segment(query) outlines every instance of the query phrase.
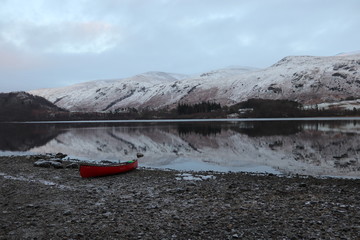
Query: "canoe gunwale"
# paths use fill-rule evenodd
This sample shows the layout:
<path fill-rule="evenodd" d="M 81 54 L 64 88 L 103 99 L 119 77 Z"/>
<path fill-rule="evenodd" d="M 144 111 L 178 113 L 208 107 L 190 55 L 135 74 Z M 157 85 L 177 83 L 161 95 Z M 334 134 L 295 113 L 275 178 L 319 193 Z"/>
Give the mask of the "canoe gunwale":
<path fill-rule="evenodd" d="M 80 166 L 84 166 L 97 167 L 111 167 L 122 166 L 131 164 L 136 161 L 138 160 L 134 160 L 134 161 L 123 162 L 119 163 L 111 163 L 107 164 L 107 163 L 102 164 L 96 163 L 80 163 Z"/>

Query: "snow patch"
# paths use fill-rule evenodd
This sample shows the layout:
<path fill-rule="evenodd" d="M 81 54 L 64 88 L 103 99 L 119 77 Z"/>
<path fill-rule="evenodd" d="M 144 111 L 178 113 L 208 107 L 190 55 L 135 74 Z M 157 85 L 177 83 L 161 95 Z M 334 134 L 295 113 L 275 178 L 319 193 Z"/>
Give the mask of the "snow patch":
<path fill-rule="evenodd" d="M 360 99 L 355 99 L 357 100 L 353 100 L 334 102 L 330 102 L 332 103 L 326 102 L 314 105 L 307 105 L 303 107 L 306 109 L 312 109 L 317 108 L 321 110 L 324 109 L 334 109 L 351 110 L 355 110 L 353 109 L 359 110 L 360 108 Z"/>
<path fill-rule="evenodd" d="M 72 187 L 60 184 L 58 184 L 54 182 L 46 180 L 40 179 L 34 180 L 36 179 L 27 178 L 23 176 L 14 176 L 8 175 L 4 173 L 0 172 L 0 176 L 1 176 L 6 179 L 12 180 L 29 182 L 34 183 L 39 183 L 44 185 L 51 186 L 61 189 L 68 190 L 75 190 Z"/>
<path fill-rule="evenodd" d="M 176 174 L 177 177 L 174 179 L 178 180 L 195 181 L 201 181 L 206 180 L 215 179 L 216 177 L 212 175 L 204 175 L 194 174 L 186 173 L 182 173 L 180 174 Z"/>

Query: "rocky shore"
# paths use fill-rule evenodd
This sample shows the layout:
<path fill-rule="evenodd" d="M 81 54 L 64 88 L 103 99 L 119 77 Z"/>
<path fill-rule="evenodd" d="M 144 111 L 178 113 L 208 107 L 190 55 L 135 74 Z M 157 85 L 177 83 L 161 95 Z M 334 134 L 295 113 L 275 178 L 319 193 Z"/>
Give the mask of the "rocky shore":
<path fill-rule="evenodd" d="M 99 178 L 82 179 L 73 163 L 61 162 L 62 166 L 49 165 L 41 168 L 33 165 L 40 160 L 27 156 L 21 157 L 0 157 L 0 239 L 360 239 L 360 180 L 346 179 L 321 179 L 297 176 L 292 177 L 268 175 L 259 175 L 240 173 L 188 172 L 169 171 L 140 168 L 128 173 Z"/>

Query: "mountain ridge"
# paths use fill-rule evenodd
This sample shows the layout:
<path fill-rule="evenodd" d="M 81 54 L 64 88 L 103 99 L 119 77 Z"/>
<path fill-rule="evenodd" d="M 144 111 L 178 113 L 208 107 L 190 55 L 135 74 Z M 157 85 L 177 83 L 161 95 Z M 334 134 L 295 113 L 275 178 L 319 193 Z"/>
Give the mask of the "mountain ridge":
<path fill-rule="evenodd" d="M 28 93 L 44 97 L 58 106 L 71 111 L 96 111 L 100 112 L 123 111 L 128 108 L 145 109 L 151 109 L 174 108 L 179 102 L 190 103 L 197 103 L 203 101 L 213 101 L 225 105 L 230 105 L 253 98 L 293 100 L 305 104 L 319 104 L 325 102 L 334 102 L 351 98 L 360 98 L 360 54 L 352 54 L 323 57 L 309 56 L 288 56 L 267 68 L 259 69 L 240 67 L 232 67 L 215 70 L 193 76 L 160 72 L 149 72 L 136 75 L 132 77 L 115 80 L 101 80 L 88 82 L 60 88 L 32 90 Z"/>

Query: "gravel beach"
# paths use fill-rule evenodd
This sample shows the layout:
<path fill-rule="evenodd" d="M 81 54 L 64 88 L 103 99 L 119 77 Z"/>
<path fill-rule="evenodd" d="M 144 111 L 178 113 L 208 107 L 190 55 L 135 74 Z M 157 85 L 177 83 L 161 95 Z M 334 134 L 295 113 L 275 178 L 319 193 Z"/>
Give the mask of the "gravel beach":
<path fill-rule="evenodd" d="M 77 168 L 34 167 L 35 158 L 28 156 L 0 157 L 0 239 L 360 239 L 360 180 L 348 179 L 321 179 L 297 176 L 290 177 L 261 174 L 169 171 L 141 168 L 127 173 L 100 178 L 82 179 Z M 69 163 L 63 162 L 63 167 Z"/>

